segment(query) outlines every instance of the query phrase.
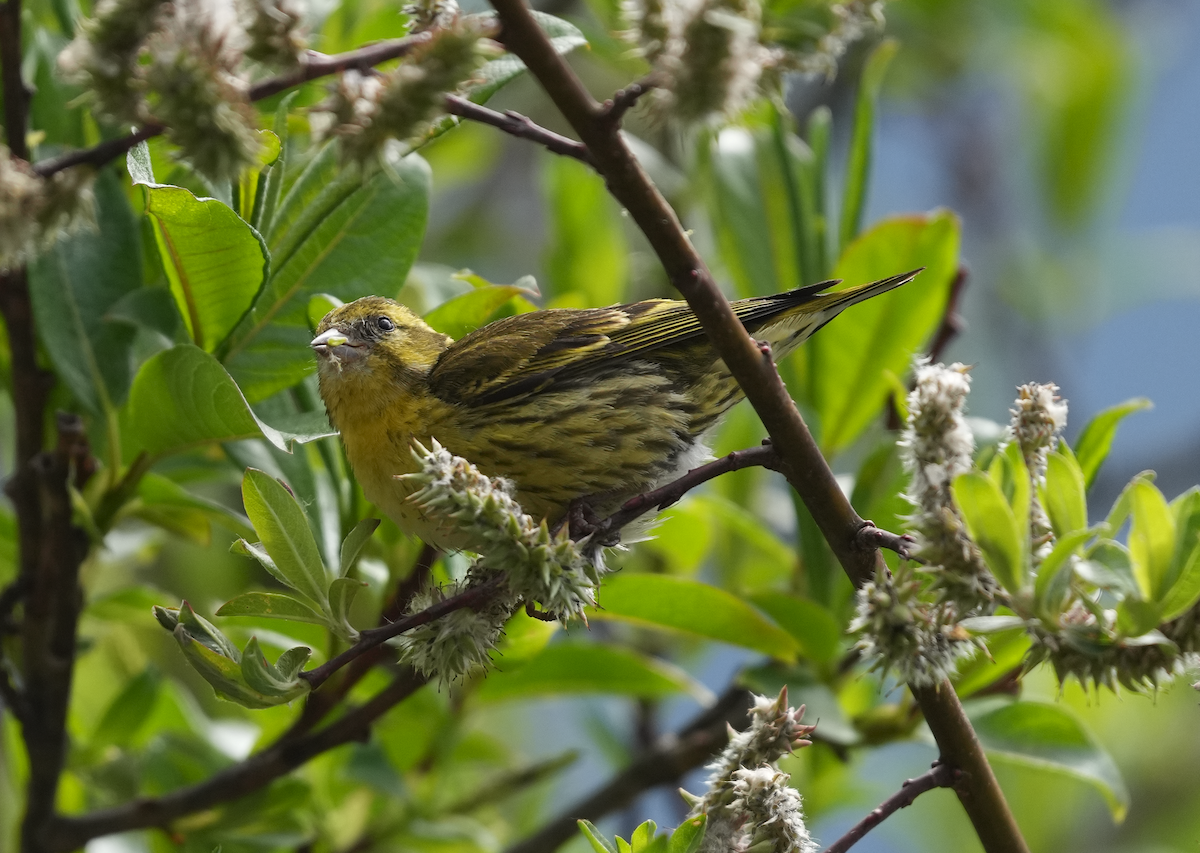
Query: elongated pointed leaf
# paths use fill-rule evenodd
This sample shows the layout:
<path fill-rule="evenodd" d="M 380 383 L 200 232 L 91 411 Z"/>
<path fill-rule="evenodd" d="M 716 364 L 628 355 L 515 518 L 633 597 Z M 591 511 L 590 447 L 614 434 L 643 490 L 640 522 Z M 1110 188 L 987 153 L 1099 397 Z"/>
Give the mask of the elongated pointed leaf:
<path fill-rule="evenodd" d="M 380 520 L 375 518 L 367 518 L 359 522 L 346 537 L 341 546 L 339 565 L 339 577 L 344 577 L 353 565 L 359 554 L 380 524 Z"/>
<path fill-rule="evenodd" d="M 281 430 L 265 423 L 252 411 L 237 385 L 216 359 L 193 345 L 181 345 L 157 354 L 143 364 L 134 380 L 125 416 L 123 435 L 133 453 L 143 450 L 154 456 L 184 451 L 207 444 L 263 437 L 280 449 L 289 450 L 293 441 L 308 441 L 334 432 L 321 412 Z"/>
<path fill-rule="evenodd" d="M 881 41 L 872 51 L 863 68 L 856 100 L 853 132 L 847 162 L 841 213 L 840 246 L 846 246 L 857 236 L 860 230 L 871 166 L 876 107 L 886 71 L 899 48 L 899 42 L 891 38 Z"/>
<path fill-rule="evenodd" d="M 345 577 L 340 577 L 333 580 L 328 591 L 331 613 L 333 617 L 333 629 L 345 639 L 352 642 L 358 638 L 358 631 L 350 624 L 349 615 L 353 602 L 359 592 L 368 585 L 365 582 Z"/>
<path fill-rule="evenodd" d="M 658 575 L 618 574 L 606 582 L 600 594 L 600 609 L 589 611 L 589 618 L 615 618 L 640 624 L 677 630 L 755 650 L 783 659 L 794 659 L 800 647 L 789 634 L 749 604 L 726 591 L 694 580 Z"/>
<path fill-rule="evenodd" d="M 240 594 L 224 604 L 215 612 L 220 617 L 245 616 L 281 619 L 330 626 L 330 619 L 322 613 L 305 603 L 289 595 L 253 591 Z"/>
<path fill-rule="evenodd" d="M 1200 542 L 1196 542 L 1184 562 L 1180 575 L 1162 602 L 1162 618 L 1164 622 L 1178 618 L 1191 609 L 1200 599 Z"/>
<path fill-rule="evenodd" d="M 327 146 L 313 159 L 278 206 L 267 240 L 272 257 L 271 276 L 219 355 L 250 401 L 257 401 L 299 381 L 314 370 L 308 314 L 309 299 L 320 292 L 346 302 L 371 294 L 393 295 L 405 279 L 424 236 L 431 181 L 428 165 L 417 155 L 389 160 L 386 167 L 365 178 L 357 167 L 342 165 L 335 146 Z"/>
<path fill-rule="evenodd" d="M 155 236 L 169 285 L 190 337 L 196 345 L 208 352 L 214 351 L 247 312 L 264 282 L 269 265 L 269 255 L 262 237 L 227 205 L 213 198 L 198 198 L 185 188 L 155 183 L 148 171 L 149 159 L 148 148 L 142 143 L 142 151 L 129 157 L 134 182 L 143 186 L 147 213 L 152 219 Z"/>
<path fill-rule="evenodd" d="M 802 655 L 816 663 L 831 663 L 840 651 L 843 631 L 838 622 L 828 610 L 814 601 L 785 593 L 770 591 L 749 596 L 751 602 L 792 635 L 800 645 Z"/>
<path fill-rule="evenodd" d="M 595 853 L 618 853 L 616 846 L 611 843 L 596 826 L 589 821 L 580 819 L 576 822 L 579 827 L 581 832 L 589 842 Z"/>
<path fill-rule="evenodd" d="M 327 590 L 329 581 L 316 544 L 303 511 L 295 499 L 282 484 L 262 471 L 248 468 L 243 480 L 242 495 L 247 514 L 285 583 L 327 611 L 328 607 Z"/>
<path fill-rule="evenodd" d="M 1102 794 L 1115 820 L 1122 821 L 1129 807 L 1129 793 L 1117 767 L 1109 755 L 1080 721 L 1061 704 L 1022 701 L 996 709 L 971 719 L 977 734 L 991 758 L 1067 775 L 1089 784 Z"/>
<path fill-rule="evenodd" d="M 1175 523 L 1174 516 L 1161 492 L 1149 482 L 1137 482 L 1131 490 L 1129 497 L 1132 520 L 1128 543 L 1133 562 L 1134 575 L 1143 601 L 1156 602 L 1168 591 L 1165 587 L 1175 550 Z"/>
<path fill-rule="evenodd" d="M 1152 403 L 1146 398 L 1134 398 L 1104 410 L 1092 418 L 1079 435 L 1075 452 L 1085 476 L 1086 486 L 1090 489 L 1102 464 L 1107 457 L 1117 430 L 1122 420 L 1129 415 L 1152 407 Z"/>
<path fill-rule="evenodd" d="M 263 654 L 256 637 L 252 637 L 243 652 L 241 659 L 241 673 L 247 685 L 253 690 L 265 696 L 284 701 L 289 701 L 307 693 L 310 688 L 307 682 L 297 678 L 294 674 L 289 678 L 283 677 L 276 667 L 268 662 Z"/>
<path fill-rule="evenodd" d="M 873 226 L 847 247 L 834 269 L 833 277 L 844 280 L 847 286 L 875 280 L 906 270 L 925 266 L 925 270 L 911 283 L 850 308 L 804 346 L 806 386 L 819 419 L 819 441 L 827 454 L 834 454 L 850 445 L 870 424 L 876 422 L 893 388 L 887 374 L 906 375 L 914 353 L 924 347 L 943 315 L 953 277 L 957 273 L 960 227 L 956 217 L 945 210 L 926 215 L 887 219 Z"/>
<path fill-rule="evenodd" d="M 1084 474 L 1075 457 L 1065 445 L 1048 456 L 1045 488 L 1042 495 L 1043 503 L 1056 537 L 1063 537 L 1087 527 L 1086 482 Z"/>
<path fill-rule="evenodd" d="M 123 401 L 130 388 L 132 351 L 135 331 L 129 324 L 106 319 L 109 311 L 142 286 L 141 245 L 136 222 L 116 178 L 107 170 L 97 178 L 95 189 L 97 208 L 97 230 L 82 230 L 61 239 L 29 265 L 29 289 L 38 336 L 59 377 L 79 403 L 96 415 Z"/>
<path fill-rule="evenodd" d="M 490 321 L 500 308 L 517 296 L 538 296 L 532 277 L 527 277 L 512 285 L 501 285 L 482 283 L 473 289 L 448 300 L 422 317 L 433 328 L 456 339 L 460 338 Z"/>
<path fill-rule="evenodd" d="M 783 158 L 769 128 L 731 127 L 723 131 L 701 151 L 711 188 L 706 199 L 722 260 L 734 282 L 737 294 L 744 297 L 793 289 L 802 285 L 800 259 L 787 191 L 788 170 L 799 170 L 795 160 L 802 155 L 785 149 Z"/>
<path fill-rule="evenodd" d="M 707 815 L 700 815 L 689 819 L 680 824 L 672 834 L 667 849 L 668 853 L 696 853 L 704 839 L 706 827 Z"/>
<path fill-rule="evenodd" d="M 1095 534 L 1089 530 L 1078 530 L 1058 540 L 1051 551 L 1043 560 L 1038 569 L 1034 590 L 1034 600 L 1036 605 L 1048 614 L 1057 614 L 1067 600 L 1069 591 L 1071 558 L 1079 554 L 1083 545 Z"/>
<path fill-rule="evenodd" d="M 1022 547 L 1023 536 L 1012 510 L 993 479 L 973 470 L 955 478 L 952 488 L 955 501 L 962 513 L 971 537 L 979 547 L 989 568 L 1004 588 L 1016 594 L 1023 587 L 1025 578 L 1025 557 Z"/>

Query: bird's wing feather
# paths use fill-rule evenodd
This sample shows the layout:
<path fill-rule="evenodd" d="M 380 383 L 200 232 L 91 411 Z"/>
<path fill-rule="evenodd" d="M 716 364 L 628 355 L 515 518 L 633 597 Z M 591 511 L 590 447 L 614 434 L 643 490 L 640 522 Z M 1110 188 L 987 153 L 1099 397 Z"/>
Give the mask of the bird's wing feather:
<path fill-rule="evenodd" d="M 429 375 L 433 390 L 440 396 L 470 405 L 483 405 L 544 389 L 557 380 L 616 361 L 696 339 L 704 334 L 698 320 L 684 301 L 652 300 L 602 309 L 541 311 L 502 319 L 468 335 L 449 346 Z M 770 318 L 804 302 L 835 282 L 825 282 L 786 293 L 740 300 L 732 304 L 736 315 L 751 331 Z"/>

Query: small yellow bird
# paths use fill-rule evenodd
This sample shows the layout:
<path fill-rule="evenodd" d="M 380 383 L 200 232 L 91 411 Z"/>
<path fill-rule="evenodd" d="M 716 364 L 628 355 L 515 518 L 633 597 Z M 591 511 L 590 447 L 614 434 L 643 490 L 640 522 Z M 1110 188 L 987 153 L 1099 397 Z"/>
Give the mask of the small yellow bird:
<path fill-rule="evenodd" d="M 439 547 L 456 550 L 453 531 L 424 516 L 407 498 L 419 486 L 395 476 L 417 470 L 411 443 L 434 439 L 487 474 L 513 480 L 521 507 L 535 519 L 560 520 L 573 500 L 585 497 L 595 513 L 605 517 L 629 498 L 662 484 L 706 460 L 704 436 L 743 395 L 685 301 L 658 299 L 598 309 L 550 309 L 500 319 L 456 341 L 436 331 L 402 305 L 382 297 L 366 297 L 337 308 L 324 317 L 311 344 L 317 355 L 320 391 L 332 424 L 340 431 L 350 462 L 366 496 L 405 531 Z M 734 301 L 733 310 L 747 329 L 781 359 L 847 307 L 912 281 L 919 270 L 832 293 L 819 293 L 837 282 L 828 281 L 780 294 Z"/>

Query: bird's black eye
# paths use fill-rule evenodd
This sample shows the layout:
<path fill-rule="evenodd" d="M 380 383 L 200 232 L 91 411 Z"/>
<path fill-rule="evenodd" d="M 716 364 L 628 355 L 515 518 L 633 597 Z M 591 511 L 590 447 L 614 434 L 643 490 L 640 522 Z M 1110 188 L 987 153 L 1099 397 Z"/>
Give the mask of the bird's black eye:
<path fill-rule="evenodd" d="M 378 317 L 376 323 L 377 327 L 381 330 L 387 332 L 393 331 L 395 327 L 394 323 L 387 317 Z"/>

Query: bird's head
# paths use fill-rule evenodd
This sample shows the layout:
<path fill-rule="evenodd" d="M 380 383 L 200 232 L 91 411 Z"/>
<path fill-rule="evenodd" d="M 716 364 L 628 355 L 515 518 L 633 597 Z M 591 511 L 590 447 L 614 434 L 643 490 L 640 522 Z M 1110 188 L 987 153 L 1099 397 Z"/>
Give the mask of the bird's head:
<path fill-rule="evenodd" d="M 331 310 L 321 321 L 311 345 L 316 354 L 322 387 L 333 385 L 355 385 L 373 380 L 406 384 L 423 378 L 453 339 L 436 331 L 405 307 L 392 300 L 380 297 L 365 297 Z"/>

